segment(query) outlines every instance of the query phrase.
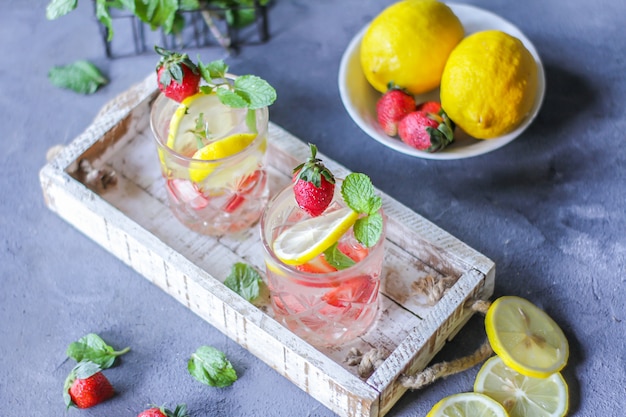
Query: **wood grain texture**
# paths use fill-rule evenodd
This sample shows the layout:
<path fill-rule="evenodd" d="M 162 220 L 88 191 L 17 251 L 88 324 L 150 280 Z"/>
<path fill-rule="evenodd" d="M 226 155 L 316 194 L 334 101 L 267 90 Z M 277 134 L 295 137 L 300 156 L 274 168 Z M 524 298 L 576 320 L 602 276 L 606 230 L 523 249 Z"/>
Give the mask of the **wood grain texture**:
<path fill-rule="evenodd" d="M 158 91 L 151 75 L 104 107 L 89 127 L 41 170 L 40 179 L 47 206 L 122 261 L 252 353 L 340 416 L 384 416 L 406 390 L 397 381 L 402 374 L 410 375 L 423 369 L 450 338 L 457 334 L 473 313 L 467 306 L 474 299 L 488 299 L 493 292 L 495 266 L 492 261 L 382 192 L 384 210 L 388 218 L 385 264 L 381 289 L 382 299 L 376 324 L 369 332 L 354 342 L 340 347 L 317 349 L 304 342 L 274 320 L 268 298 L 250 304 L 222 284 L 234 262 L 247 262 L 263 272 L 263 256 L 257 227 L 233 236 L 215 238 L 199 235 L 186 229 L 170 214 L 149 124 L 150 105 Z M 292 167 L 309 155 L 308 145 L 274 124 L 270 124 L 268 158 L 272 195 L 289 182 Z M 365 352 L 372 348 L 383 349 L 390 355 L 368 378 L 360 378 L 355 367 L 347 365 L 345 360 L 351 347 Z M 96 169 L 116 174 L 117 184 L 103 189 L 86 182 L 80 167 L 85 159 Z M 344 177 L 351 171 L 320 153 L 326 164 L 339 177 Z M 431 298 L 436 284 L 442 289 L 440 297 Z"/>

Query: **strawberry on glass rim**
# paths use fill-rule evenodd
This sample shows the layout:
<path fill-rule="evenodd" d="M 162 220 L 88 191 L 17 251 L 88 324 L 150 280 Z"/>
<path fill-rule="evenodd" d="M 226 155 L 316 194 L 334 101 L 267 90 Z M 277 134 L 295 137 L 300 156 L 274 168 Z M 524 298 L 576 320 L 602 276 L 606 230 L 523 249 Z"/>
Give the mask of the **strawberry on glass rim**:
<path fill-rule="evenodd" d="M 183 54 L 170 51 L 155 45 L 155 50 L 161 57 L 156 67 L 158 86 L 161 91 L 169 98 L 178 102 L 182 102 L 186 98 L 195 94 L 199 91 L 199 87 L 201 79 L 201 74 L 196 64 L 191 61 L 187 54 Z"/>

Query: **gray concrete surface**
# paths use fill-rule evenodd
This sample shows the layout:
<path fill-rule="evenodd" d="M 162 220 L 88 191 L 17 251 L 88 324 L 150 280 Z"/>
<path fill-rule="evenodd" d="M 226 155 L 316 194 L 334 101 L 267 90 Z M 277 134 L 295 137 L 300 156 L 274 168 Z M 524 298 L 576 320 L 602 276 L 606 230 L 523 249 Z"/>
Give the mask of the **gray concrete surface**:
<path fill-rule="evenodd" d="M 226 57 L 227 63 L 242 73 L 257 73 L 277 87 L 279 98 L 271 110 L 271 120 L 353 170 L 367 172 L 378 187 L 497 262 L 496 295 L 520 295 L 543 307 L 562 327 L 571 345 L 570 361 L 563 373 L 570 387 L 572 416 L 623 416 L 626 403 L 626 310 L 624 306 L 626 261 L 626 47 L 624 25 L 626 2 L 613 0 L 571 0 L 566 2 L 481 0 L 465 1 L 500 15 L 518 26 L 536 46 L 546 67 L 547 89 L 544 105 L 534 124 L 517 140 L 490 154 L 457 161 L 434 161 L 407 157 L 383 146 L 366 136 L 347 115 L 338 93 L 337 80 L 340 58 L 352 36 L 391 1 L 276 0 L 269 14 L 271 38 L 267 44 L 245 46 L 239 55 Z M 51 146 L 68 143 L 86 128 L 103 105 L 154 70 L 155 55 L 106 60 L 89 1 L 82 0 L 77 11 L 55 22 L 45 20 L 46 0 L 0 1 L 0 117 L 2 132 L 0 191 L 0 258 L 2 286 L 0 293 L 0 415 L 39 417 L 65 415 L 62 393 L 63 381 L 73 365 L 64 358 L 67 345 L 88 332 L 97 332 L 115 347 L 133 348 L 108 374 L 119 394 L 113 399 L 91 410 L 70 410 L 67 415 L 102 416 L 134 416 L 148 404 L 187 403 L 194 416 L 330 416 L 334 414 L 45 208 L 37 175 Z M 241 377 L 231 388 L 213 390 L 190 379 L 185 368 L 187 356 L 202 344 L 210 344 L 226 352 Z M 110 79 L 110 84 L 92 96 L 83 96 L 51 86 L 46 74 L 53 65 L 64 65 L 78 59 L 92 59 Z M 439 400 L 449 394 L 471 390 L 477 367 L 418 391 L 407 393 L 388 415 L 395 417 L 424 415 Z M 481 320 L 475 318 L 435 360 L 450 359 L 471 351 L 485 338 Z M 225 55 L 216 47 L 199 50 L 205 62 Z"/>

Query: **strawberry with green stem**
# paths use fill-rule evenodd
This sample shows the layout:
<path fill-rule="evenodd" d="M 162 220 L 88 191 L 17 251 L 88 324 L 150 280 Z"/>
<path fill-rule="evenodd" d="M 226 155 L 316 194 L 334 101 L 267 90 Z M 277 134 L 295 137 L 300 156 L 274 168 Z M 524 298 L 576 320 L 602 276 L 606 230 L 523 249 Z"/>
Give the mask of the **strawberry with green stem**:
<path fill-rule="evenodd" d="M 331 171 L 325 167 L 321 160 L 316 157 L 317 153 L 317 148 L 314 144 L 309 144 L 311 155 L 305 162 L 294 168 L 294 181 L 293 190 L 296 201 L 299 207 L 313 217 L 317 217 L 323 213 L 329 205 L 333 198 L 335 185 L 335 179 Z"/>
<path fill-rule="evenodd" d="M 398 126 L 398 133 L 402 141 L 408 145 L 416 149 L 432 153 L 442 150 L 454 141 L 454 135 L 455 125 L 438 103 L 431 102 L 427 102 L 420 105 L 423 110 L 417 110 L 406 115 L 400 122 Z"/>
<path fill-rule="evenodd" d="M 196 64 L 191 61 L 187 54 L 182 54 L 175 52 L 169 51 L 161 47 L 155 46 L 155 50 L 161 57 L 156 67 L 158 86 L 165 96 L 178 102 L 182 102 L 185 98 L 198 92 L 201 79 L 201 74 Z"/>
<path fill-rule="evenodd" d="M 416 102 L 414 97 L 398 86 L 389 82 L 388 89 L 380 98 L 376 104 L 377 121 L 385 133 L 390 136 L 397 135 L 398 125 L 403 118 L 416 109 Z"/>
<path fill-rule="evenodd" d="M 163 406 L 154 406 L 139 413 L 137 417 L 188 417 L 187 408 L 186 404 L 179 404 L 173 411 Z"/>
<path fill-rule="evenodd" d="M 67 408 L 74 406 L 82 409 L 92 407 L 113 397 L 115 392 L 113 386 L 102 372 L 101 367 L 93 362 L 89 361 L 80 361 L 72 370 L 66 379 L 64 386 L 64 398 Z"/>

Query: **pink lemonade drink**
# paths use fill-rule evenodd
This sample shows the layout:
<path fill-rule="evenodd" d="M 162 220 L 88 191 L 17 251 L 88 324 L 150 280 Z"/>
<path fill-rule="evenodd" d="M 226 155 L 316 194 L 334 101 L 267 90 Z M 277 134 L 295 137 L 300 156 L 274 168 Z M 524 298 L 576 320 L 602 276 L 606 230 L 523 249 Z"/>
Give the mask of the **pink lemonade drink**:
<path fill-rule="evenodd" d="M 221 103 L 215 94 L 205 94 L 201 92 L 178 103 L 160 94 L 152 106 L 151 125 L 156 140 L 161 169 L 165 182 L 169 205 L 175 216 L 190 229 L 200 233 L 214 236 L 237 232 L 247 228 L 257 222 L 269 196 L 265 166 L 265 155 L 267 143 L 268 117 L 268 107 L 258 109 L 232 108 Z"/>
<path fill-rule="evenodd" d="M 271 200 L 261 219 L 261 236 L 264 249 L 268 284 L 275 318 L 294 333 L 316 346 L 326 346 L 346 343 L 365 333 L 373 323 L 377 315 L 379 300 L 379 291 L 384 254 L 384 219 L 381 208 L 376 209 L 380 217 L 381 232 L 374 243 L 368 247 L 355 238 L 355 222 L 367 216 L 348 208 L 339 189 L 343 182 L 336 180 L 336 187 L 329 205 L 320 216 L 312 216 L 300 207 L 294 196 L 294 184 L 290 185 Z M 303 256 L 294 260 L 288 253 L 300 252 Z M 310 251 L 311 247 L 317 246 L 323 242 L 316 250 Z"/>

